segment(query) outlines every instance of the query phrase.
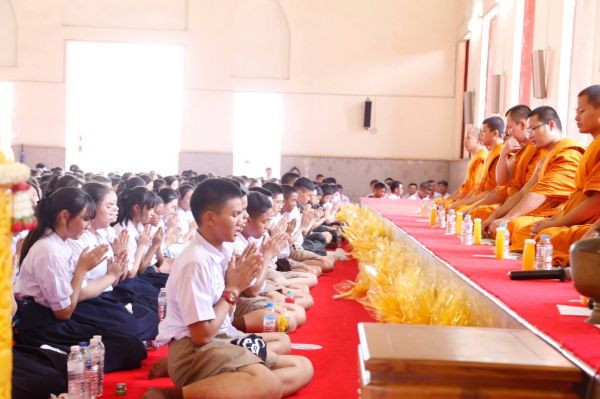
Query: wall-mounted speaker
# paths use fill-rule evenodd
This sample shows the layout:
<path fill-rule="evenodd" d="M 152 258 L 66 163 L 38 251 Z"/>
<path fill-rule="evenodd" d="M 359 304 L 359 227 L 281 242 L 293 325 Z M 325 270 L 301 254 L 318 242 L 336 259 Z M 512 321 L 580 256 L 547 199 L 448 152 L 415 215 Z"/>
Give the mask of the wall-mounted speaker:
<path fill-rule="evenodd" d="M 464 92 L 463 101 L 463 109 L 464 123 L 465 125 L 474 124 L 474 115 L 475 93 L 472 91 Z"/>
<path fill-rule="evenodd" d="M 497 74 L 492 76 L 491 89 L 491 109 L 492 113 L 496 114 L 500 114 L 501 104 L 501 95 L 502 75 Z"/>
<path fill-rule="evenodd" d="M 372 102 L 369 98 L 365 101 L 364 110 L 364 119 L 363 126 L 365 130 L 368 130 L 371 126 L 372 103 Z"/>
<path fill-rule="evenodd" d="M 534 50 L 532 53 L 532 73 L 533 93 L 533 97 L 537 99 L 543 99 L 547 97 L 546 79 L 545 56 L 545 50 Z"/>

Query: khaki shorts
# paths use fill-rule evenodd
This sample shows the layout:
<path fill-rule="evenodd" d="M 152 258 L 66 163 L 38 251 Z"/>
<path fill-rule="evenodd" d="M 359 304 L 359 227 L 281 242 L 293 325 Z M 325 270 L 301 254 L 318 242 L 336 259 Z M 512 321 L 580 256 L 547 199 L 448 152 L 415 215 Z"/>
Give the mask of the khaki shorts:
<path fill-rule="evenodd" d="M 276 364 L 278 359 L 274 352 L 268 351 L 266 363 L 247 349 L 230 343 L 233 338 L 221 333 L 207 344 L 202 346 L 195 346 L 189 337 L 178 340 L 174 340 L 169 343 L 168 364 L 169 375 L 176 385 L 180 388 L 205 378 L 227 372 L 235 372 L 246 366 L 261 363 L 272 369 Z"/>
<path fill-rule="evenodd" d="M 295 247 L 291 249 L 290 258 L 293 260 L 298 262 L 302 262 L 308 260 L 319 259 L 319 255 L 313 252 L 301 248 L 297 249 Z"/>
<path fill-rule="evenodd" d="M 264 309 L 271 300 L 262 296 L 250 297 L 240 296 L 237 301 L 234 313 L 233 320 L 233 324 L 244 324 L 243 320 L 239 320 L 246 314 L 256 310 Z"/>
<path fill-rule="evenodd" d="M 288 258 L 288 261 L 292 270 L 295 269 L 302 268 L 306 268 L 306 266 L 304 263 L 297 261 L 293 260 L 290 258 Z"/>

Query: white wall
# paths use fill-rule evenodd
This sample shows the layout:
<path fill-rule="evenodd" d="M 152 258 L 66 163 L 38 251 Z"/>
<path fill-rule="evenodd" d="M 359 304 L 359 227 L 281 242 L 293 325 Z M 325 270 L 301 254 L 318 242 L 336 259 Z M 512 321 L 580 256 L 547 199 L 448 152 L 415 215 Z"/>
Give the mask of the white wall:
<path fill-rule="evenodd" d="M 16 113 L 22 127 L 15 144 L 63 147 L 67 145 L 65 138 L 65 40 L 168 43 L 181 44 L 186 48 L 185 104 L 181 151 L 232 153 L 233 95 L 236 91 L 271 91 L 284 93 L 286 127 L 282 147 L 282 154 L 299 155 L 407 159 L 456 159 L 459 140 L 455 123 L 455 44 L 464 13 L 464 0 L 380 0 L 367 3 L 359 0 L 253 0 L 255 20 L 248 20 L 248 0 L 131 0 L 126 3 L 112 0 L 21 0 L 12 2 L 16 20 L 17 67 L 0 67 L 0 80 L 15 81 Z M 271 43 L 264 30 L 250 31 L 246 37 L 240 35 L 264 16 L 268 15 L 275 49 L 270 48 L 262 70 L 254 58 L 247 67 L 240 60 L 239 54 L 243 49 L 247 58 Z M 367 96 L 374 101 L 374 125 L 378 132 L 372 135 L 362 129 L 362 105 Z"/>

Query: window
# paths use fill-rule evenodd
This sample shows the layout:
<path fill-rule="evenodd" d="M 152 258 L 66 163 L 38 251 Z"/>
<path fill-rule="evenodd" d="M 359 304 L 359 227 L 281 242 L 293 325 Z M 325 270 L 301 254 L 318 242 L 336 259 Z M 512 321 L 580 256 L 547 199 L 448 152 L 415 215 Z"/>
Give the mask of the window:
<path fill-rule="evenodd" d="M 76 162 L 83 170 L 94 172 L 106 172 L 110 171 L 127 172 L 155 171 L 162 174 L 177 174 L 183 107 L 183 46 L 165 45 L 85 42 L 74 41 L 67 43 L 67 154 L 67 166 Z"/>

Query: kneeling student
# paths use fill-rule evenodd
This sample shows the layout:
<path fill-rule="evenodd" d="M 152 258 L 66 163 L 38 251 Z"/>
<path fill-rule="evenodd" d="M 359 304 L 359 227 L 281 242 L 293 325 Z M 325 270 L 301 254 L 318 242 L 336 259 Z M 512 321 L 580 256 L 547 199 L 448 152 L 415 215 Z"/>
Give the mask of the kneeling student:
<path fill-rule="evenodd" d="M 169 311 L 164 321 L 160 324 L 158 340 L 160 344 L 169 344 L 168 371 L 177 388 L 162 390 L 152 389 L 146 392 L 145 398 L 180 398 L 184 397 L 203 398 L 277 398 L 290 395 L 309 383 L 313 374 L 312 364 L 302 356 L 277 355 L 270 349 L 280 343 L 276 337 L 287 336 L 275 333 L 246 336 L 241 335 L 231 324 L 231 318 L 237 297 L 259 273 L 263 260 L 259 254 L 253 254 L 237 262 L 235 256 L 231 256 L 231 242 L 235 240 L 237 222 L 243 215 L 241 192 L 233 183 L 220 179 L 208 179 L 197 186 L 191 198 L 191 208 L 198 227 L 194 233 L 189 244 L 175 261 L 175 265 L 167 283 L 167 304 Z M 244 340 L 255 340 L 251 345 L 246 342 L 239 343 Z M 245 348 L 257 349 L 256 354 Z"/>

